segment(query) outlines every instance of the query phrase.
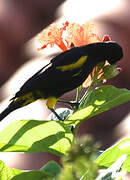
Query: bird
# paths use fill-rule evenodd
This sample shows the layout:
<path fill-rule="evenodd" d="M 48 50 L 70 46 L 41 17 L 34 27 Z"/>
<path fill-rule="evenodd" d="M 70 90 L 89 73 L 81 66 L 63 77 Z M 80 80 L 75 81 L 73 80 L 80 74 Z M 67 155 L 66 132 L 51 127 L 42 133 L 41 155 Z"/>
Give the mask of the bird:
<path fill-rule="evenodd" d="M 77 47 L 73 47 L 70 49 L 62 53 L 51 59 L 49 63 L 43 67 L 25 82 L 19 90 L 10 100 L 10 102 L 6 109 L 0 114 L 0 121 L 2 120 L 13 111 L 19 108 L 21 108 L 39 99 L 43 100 L 47 100 L 46 105 L 57 117 L 60 120 L 62 120 L 56 112 L 55 113 L 54 107 L 59 98 L 64 94 L 80 86 L 86 79 L 96 65 L 107 60 L 111 64 L 115 64 L 122 59 L 123 55 L 123 51 L 121 46 L 117 42 L 111 41 L 104 42 L 100 42 L 92 43 L 85 45 Z"/>

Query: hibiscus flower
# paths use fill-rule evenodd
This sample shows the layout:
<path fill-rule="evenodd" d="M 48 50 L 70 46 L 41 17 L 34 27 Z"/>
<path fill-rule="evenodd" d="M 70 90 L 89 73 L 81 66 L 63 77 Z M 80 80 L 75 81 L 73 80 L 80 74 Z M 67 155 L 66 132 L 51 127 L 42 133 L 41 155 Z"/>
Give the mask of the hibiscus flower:
<path fill-rule="evenodd" d="M 52 48 L 55 44 L 56 45 L 63 51 L 65 51 L 69 49 L 73 46 L 76 47 L 80 46 L 85 45 L 96 42 L 101 42 L 110 41 L 111 39 L 109 35 L 104 35 L 102 39 L 96 34 L 94 29 L 94 24 L 89 22 L 85 23 L 86 24 L 81 25 L 77 23 L 73 23 L 71 24 L 67 21 L 65 23 L 64 22 L 60 28 L 57 24 L 51 24 L 48 29 L 44 29 L 38 36 L 38 39 L 42 46 L 39 50 L 46 48 L 49 44 Z M 86 88 L 90 86 L 94 78 L 94 77 L 96 73 L 96 77 L 95 81 L 98 81 L 99 79 L 103 82 L 105 82 L 106 81 L 104 75 L 104 67 L 109 65 L 107 64 L 109 64 L 106 59 L 106 62 L 101 66 L 96 66 L 88 77 L 83 84 L 83 88 L 84 86 Z"/>

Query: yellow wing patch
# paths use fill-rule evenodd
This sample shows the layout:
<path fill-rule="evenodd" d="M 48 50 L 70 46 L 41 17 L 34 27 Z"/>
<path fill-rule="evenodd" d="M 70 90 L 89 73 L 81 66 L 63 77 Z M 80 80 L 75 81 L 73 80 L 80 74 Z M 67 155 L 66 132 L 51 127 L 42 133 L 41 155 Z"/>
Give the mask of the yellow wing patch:
<path fill-rule="evenodd" d="M 75 69 L 81 67 L 86 61 L 88 57 L 89 56 L 83 56 L 80 58 L 74 63 L 67 65 L 61 66 L 59 66 L 56 68 L 62 71 L 66 71 Z"/>
<path fill-rule="evenodd" d="M 16 102 L 25 101 L 22 106 L 24 106 L 33 102 L 36 100 L 34 97 L 32 92 L 30 92 L 22 96 L 16 98 L 15 101 Z"/>

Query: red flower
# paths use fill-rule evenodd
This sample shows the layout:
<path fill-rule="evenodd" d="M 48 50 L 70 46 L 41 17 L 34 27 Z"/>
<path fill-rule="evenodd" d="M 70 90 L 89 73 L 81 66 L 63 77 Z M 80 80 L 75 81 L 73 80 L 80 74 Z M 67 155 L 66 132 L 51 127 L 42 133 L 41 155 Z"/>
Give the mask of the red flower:
<path fill-rule="evenodd" d="M 109 41 L 112 39 L 107 35 L 105 35 L 101 41 L 100 37 L 94 32 L 94 26 L 93 24 L 88 22 L 82 25 L 80 25 L 76 23 L 69 24 L 68 22 L 65 22 L 61 28 L 57 28 L 59 27 L 55 24 L 50 25 L 49 28 L 44 30 L 39 34 L 38 38 L 40 43 L 44 44 L 43 45 L 40 49 L 46 48 L 48 44 L 49 46 L 49 43 L 52 48 L 54 45 L 55 44 L 63 50 L 61 51 L 67 51 L 65 50 L 70 49 L 72 44 L 76 47 L 92 43 L 97 42 L 102 42 Z M 96 76 L 97 80 L 103 76 L 104 72 L 103 71 L 103 67 L 99 72 L 98 66 L 96 66 L 88 77 L 83 84 L 83 87 L 87 87 L 91 85 L 92 80 L 96 72 L 98 72 L 98 74 Z M 64 31 L 66 31 L 66 37 L 64 37 Z M 103 65 L 105 66 L 108 64 L 107 62 Z"/>

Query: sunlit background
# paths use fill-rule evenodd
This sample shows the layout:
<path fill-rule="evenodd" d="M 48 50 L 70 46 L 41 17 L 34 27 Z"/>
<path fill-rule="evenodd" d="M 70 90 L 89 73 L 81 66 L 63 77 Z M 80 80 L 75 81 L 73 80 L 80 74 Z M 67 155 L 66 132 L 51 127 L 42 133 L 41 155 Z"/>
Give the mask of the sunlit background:
<path fill-rule="evenodd" d="M 65 15 L 66 16 L 62 17 L 71 20 L 72 22 L 76 22 L 85 23 L 83 22 L 88 21 L 98 17 L 101 16 L 105 15 L 112 12 L 113 11 L 117 12 L 117 10 L 123 6 L 123 0 L 68 0 L 63 7 L 63 11 Z"/>
<path fill-rule="evenodd" d="M 96 28 L 100 35 L 107 33 L 113 37 L 123 45 L 125 49 L 130 43 L 130 38 L 128 41 L 128 37 L 130 35 L 128 31 L 130 27 L 130 18 L 129 14 L 130 10 L 130 5 L 128 8 L 129 0 L 119 0 L 68 0 L 58 9 L 57 14 L 61 14 L 61 17 L 57 18 L 57 22 L 65 22 L 66 20 L 70 22 L 77 22 L 82 24 L 88 21 L 93 21 L 97 26 Z M 38 45 L 36 37 L 34 37 L 24 45 L 24 48 L 29 57 L 31 56 L 25 64 L 18 69 L 16 69 L 16 73 L 6 82 L 1 89 L 1 92 L 3 99 L 10 97 L 16 92 L 25 81 L 41 67 L 48 62 L 48 55 L 52 54 L 59 49 L 54 50 L 46 49 L 40 52 L 36 50 Z M 12 113 L 6 118 L 1 122 L 0 131 L 9 123 L 14 120 L 19 119 L 46 119 L 49 112 L 46 108 L 43 102 L 38 101 L 26 107 Z M 43 165 L 43 158 L 40 160 L 39 158 L 39 166 L 32 163 L 34 161 L 39 157 L 37 155 L 33 157 L 30 155 L 28 155 L 27 162 L 30 158 L 30 165 L 28 162 L 27 167 L 22 155 L 22 159 L 21 156 L 14 153 L 7 153 L 6 155 L 0 152 L 0 159 L 4 161 L 8 166 L 16 168 L 20 168 L 31 169 L 33 164 L 33 168 L 36 169 Z M 130 129 L 130 125 L 128 124 L 129 114 L 127 112 L 124 116 L 126 126 L 125 132 L 129 133 L 128 129 Z M 128 71 L 124 73 L 125 77 L 121 77 L 122 82 L 124 82 L 124 87 L 126 86 L 125 81 L 128 85 L 129 83 L 127 79 Z M 8 104 L 8 100 L 6 100 L 6 103 L 1 103 L 1 111 Z M 121 65 L 128 70 L 130 63 L 126 65 Z M 0 5 L 0 9 L 2 9 L 4 1 L 1 1 Z M 122 127 L 119 123 L 118 128 Z M 94 126 L 93 124 L 89 127 L 91 128 Z M 19 159 L 21 160 L 19 165 Z M 84 133 L 86 130 L 83 130 Z M 42 60 L 45 59 L 45 61 Z"/>

